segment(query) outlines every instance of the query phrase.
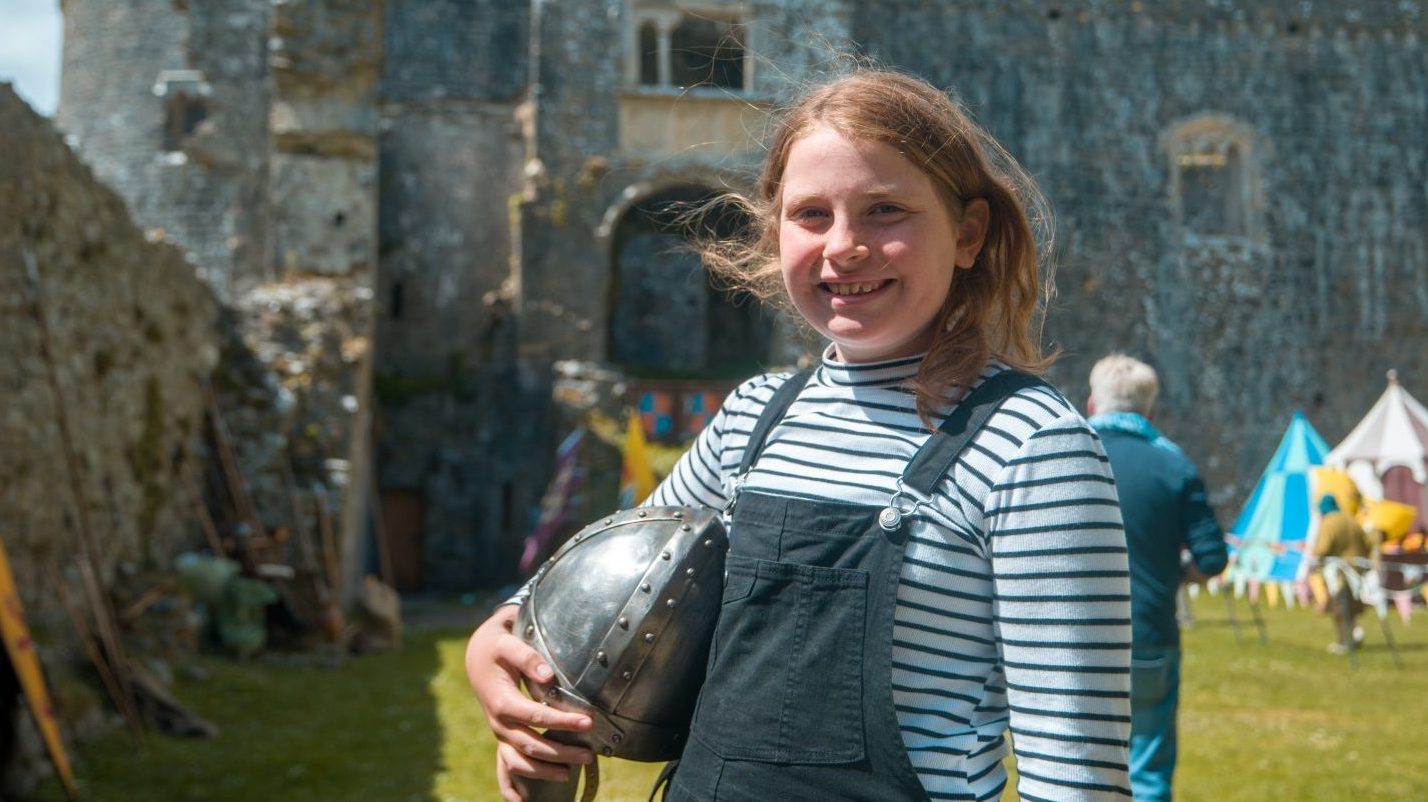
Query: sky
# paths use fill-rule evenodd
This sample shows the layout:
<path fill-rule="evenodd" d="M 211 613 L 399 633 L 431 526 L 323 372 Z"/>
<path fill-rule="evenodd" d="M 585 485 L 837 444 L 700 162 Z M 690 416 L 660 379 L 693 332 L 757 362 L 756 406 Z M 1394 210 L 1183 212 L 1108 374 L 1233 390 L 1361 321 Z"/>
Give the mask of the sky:
<path fill-rule="evenodd" d="M 59 9 L 60 0 L 0 0 L 0 81 L 10 82 L 18 94 L 40 113 L 52 116 L 58 103 L 62 32 L 62 21 Z"/>

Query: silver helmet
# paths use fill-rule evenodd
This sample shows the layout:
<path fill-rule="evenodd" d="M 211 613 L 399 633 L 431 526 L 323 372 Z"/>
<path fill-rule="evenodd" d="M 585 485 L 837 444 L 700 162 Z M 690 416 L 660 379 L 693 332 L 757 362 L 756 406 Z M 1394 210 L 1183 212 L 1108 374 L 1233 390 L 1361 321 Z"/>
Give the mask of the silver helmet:
<path fill-rule="evenodd" d="M 721 600 L 727 535 L 716 511 L 681 507 L 645 507 L 616 513 L 580 530 L 540 568 L 517 618 L 518 631 L 543 657 L 556 674 L 544 698 L 550 704 L 591 714 L 593 730 L 577 740 L 599 754 L 643 761 L 670 760 L 681 753 L 704 676 L 709 648 Z"/>

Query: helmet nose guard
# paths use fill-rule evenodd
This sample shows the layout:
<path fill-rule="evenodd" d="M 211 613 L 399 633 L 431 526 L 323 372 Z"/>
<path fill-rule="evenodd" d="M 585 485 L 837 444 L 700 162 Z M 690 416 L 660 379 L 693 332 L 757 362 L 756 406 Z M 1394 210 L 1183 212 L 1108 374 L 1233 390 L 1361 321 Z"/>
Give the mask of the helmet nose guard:
<path fill-rule="evenodd" d="M 518 631 L 553 668 L 555 675 L 544 701 L 591 714 L 595 727 L 581 738 L 598 754 L 642 761 L 665 761 L 680 756 L 705 672 L 710 644 L 721 601 L 727 535 L 716 511 L 683 507 L 644 507 L 610 515 L 576 533 L 540 568 L 517 618 Z"/>

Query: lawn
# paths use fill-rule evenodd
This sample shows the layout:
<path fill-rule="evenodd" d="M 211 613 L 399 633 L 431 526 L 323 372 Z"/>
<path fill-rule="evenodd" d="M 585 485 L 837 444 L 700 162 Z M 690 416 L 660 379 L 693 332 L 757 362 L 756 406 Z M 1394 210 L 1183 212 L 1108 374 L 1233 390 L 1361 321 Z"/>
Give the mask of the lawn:
<path fill-rule="evenodd" d="M 208 678 L 181 680 L 175 692 L 191 709 L 222 727 L 218 738 L 183 741 L 150 733 L 136 755 L 123 732 L 82 746 L 74 757 L 84 799 L 106 802 L 235 802 L 266 801 L 478 802 L 492 799 L 491 738 L 466 687 L 461 665 L 465 631 L 449 628 L 410 631 L 402 652 L 351 659 L 338 669 L 262 659 L 245 665 L 206 656 L 197 663 Z M 1428 691 L 1428 620 L 1419 613 L 1410 627 L 1390 619 L 1404 665 L 1396 669 L 1375 619 L 1366 619 L 1368 638 L 1356 669 L 1324 649 L 1332 634 L 1327 619 L 1302 610 L 1265 610 L 1268 643 L 1260 644 L 1243 599 L 1236 602 L 1241 637 L 1235 639 L 1224 598 L 1202 595 L 1194 602 L 1195 626 L 1186 632 L 1178 799 L 1182 802 L 1238 800 L 1405 800 L 1426 798 L 1428 768 L 1422 749 Z M 607 760 L 602 766 L 602 802 L 644 800 L 656 767 Z M 57 782 L 48 781 L 35 798 L 43 802 L 63 800 Z"/>

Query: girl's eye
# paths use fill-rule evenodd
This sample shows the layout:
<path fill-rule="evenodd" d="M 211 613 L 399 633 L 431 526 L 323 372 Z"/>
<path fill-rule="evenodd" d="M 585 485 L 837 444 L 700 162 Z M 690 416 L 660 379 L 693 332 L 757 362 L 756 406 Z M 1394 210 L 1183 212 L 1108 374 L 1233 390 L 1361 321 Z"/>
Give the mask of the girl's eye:
<path fill-rule="evenodd" d="M 825 217 L 827 213 L 822 209 L 815 207 L 802 207 L 791 211 L 788 215 L 789 219 L 794 220 L 811 220 Z"/>
<path fill-rule="evenodd" d="M 872 214 L 884 215 L 901 213 L 903 210 L 900 206 L 890 203 L 881 203 L 873 206 L 871 210 Z"/>

